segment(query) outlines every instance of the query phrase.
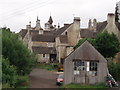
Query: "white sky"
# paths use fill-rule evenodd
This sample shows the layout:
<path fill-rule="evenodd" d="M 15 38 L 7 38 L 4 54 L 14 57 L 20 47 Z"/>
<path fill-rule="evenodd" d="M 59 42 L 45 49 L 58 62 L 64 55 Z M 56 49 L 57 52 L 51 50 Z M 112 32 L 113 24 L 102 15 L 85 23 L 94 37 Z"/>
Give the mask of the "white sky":
<path fill-rule="evenodd" d="M 44 22 L 45 24 L 48 20 L 50 15 L 52 16 L 53 20 L 53 25 L 56 24 L 56 26 L 59 22 L 61 27 L 65 23 L 72 23 L 73 21 L 73 17 L 76 16 L 80 17 L 81 19 L 81 27 L 87 27 L 88 21 L 89 19 L 93 19 L 96 18 L 98 22 L 99 21 L 101 22 L 106 20 L 108 12 L 109 13 L 114 13 L 115 11 L 115 7 L 117 2 L 120 1 L 120 0 L 0 0 L 0 27 L 6 26 L 10 28 L 12 31 L 19 32 L 22 28 L 26 28 L 26 25 L 29 24 L 29 20 L 30 22 L 31 20 L 33 28 L 35 25 L 37 16 L 39 17 L 42 28 L 44 28 Z"/>

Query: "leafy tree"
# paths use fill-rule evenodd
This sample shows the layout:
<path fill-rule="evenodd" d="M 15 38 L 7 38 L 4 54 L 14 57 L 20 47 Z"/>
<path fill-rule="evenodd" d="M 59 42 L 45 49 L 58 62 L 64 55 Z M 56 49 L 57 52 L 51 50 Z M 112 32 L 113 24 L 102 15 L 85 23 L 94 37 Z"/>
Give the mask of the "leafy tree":
<path fill-rule="evenodd" d="M 115 14 L 115 21 L 118 22 L 119 20 L 119 12 L 118 14 L 119 9 L 117 4 L 116 3 Z"/>
<path fill-rule="evenodd" d="M 120 44 L 118 39 L 115 34 L 111 33 L 113 34 L 109 34 L 106 30 L 105 32 L 98 34 L 95 39 L 83 39 L 79 40 L 79 42 L 75 45 L 74 49 L 75 49 L 81 45 L 85 40 L 87 40 L 101 53 L 105 58 L 114 57 L 115 54 L 120 51 Z"/>
<path fill-rule="evenodd" d="M 14 33 L 10 32 L 10 30 L 5 28 L 1 29 L 2 31 L 2 42 L 3 46 L 2 49 L 2 53 L 5 58 L 8 58 L 9 62 L 10 60 L 10 65 L 12 65 L 16 66 L 17 72 L 20 76 L 21 75 L 29 74 L 35 64 L 36 60 L 35 55 L 34 56 L 23 43 L 23 42 L 18 39 L 18 35 Z"/>
<path fill-rule="evenodd" d="M 76 45 L 74 46 L 74 50 L 75 49 L 81 45 L 81 44 L 87 40 L 92 44 L 94 45 L 94 39 L 88 38 L 82 38 L 84 39 L 80 39 Z"/>
<path fill-rule="evenodd" d="M 16 75 L 17 77 L 16 68 L 16 67 L 12 65 L 11 66 L 8 59 L 6 59 L 2 58 L 2 82 L 3 84 L 7 84 L 11 86 L 9 87 L 13 87 L 15 84 L 17 80 Z"/>
<path fill-rule="evenodd" d="M 114 33 L 110 34 L 106 31 L 105 32 L 98 34 L 98 35 L 95 39 L 94 44 L 95 48 L 106 58 L 113 57 L 115 56 L 118 51 L 119 53 L 120 48 L 120 44 L 118 39 L 116 35 Z"/>
<path fill-rule="evenodd" d="M 116 79 L 114 80 L 118 80 L 116 81 L 120 80 L 120 64 L 119 63 L 115 64 L 116 63 L 112 63 L 108 65 L 109 73 Z"/>

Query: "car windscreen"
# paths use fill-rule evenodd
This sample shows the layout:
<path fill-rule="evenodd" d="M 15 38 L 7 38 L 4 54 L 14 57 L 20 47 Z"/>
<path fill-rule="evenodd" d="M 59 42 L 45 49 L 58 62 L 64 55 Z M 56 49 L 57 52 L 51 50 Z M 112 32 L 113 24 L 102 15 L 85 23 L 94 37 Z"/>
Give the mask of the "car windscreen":
<path fill-rule="evenodd" d="M 58 78 L 63 78 L 63 75 L 59 75 Z"/>

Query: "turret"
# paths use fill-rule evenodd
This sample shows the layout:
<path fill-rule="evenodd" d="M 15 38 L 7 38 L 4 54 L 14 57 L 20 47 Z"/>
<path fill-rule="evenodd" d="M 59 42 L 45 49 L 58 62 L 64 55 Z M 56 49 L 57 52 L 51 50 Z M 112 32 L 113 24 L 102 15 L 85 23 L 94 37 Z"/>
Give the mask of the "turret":
<path fill-rule="evenodd" d="M 35 29 L 37 30 L 41 29 L 40 20 L 38 19 L 38 15 L 37 17 Z"/>
<path fill-rule="evenodd" d="M 50 16 L 48 21 L 49 22 L 45 23 L 45 30 L 48 31 L 54 30 L 54 28 L 52 24 L 53 22 L 52 17 Z"/>

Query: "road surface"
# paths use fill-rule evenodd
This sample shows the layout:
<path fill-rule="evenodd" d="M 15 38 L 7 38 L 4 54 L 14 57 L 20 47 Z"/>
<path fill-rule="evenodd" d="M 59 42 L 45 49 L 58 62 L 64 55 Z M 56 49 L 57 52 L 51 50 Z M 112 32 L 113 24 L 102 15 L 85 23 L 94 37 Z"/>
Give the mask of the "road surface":
<path fill-rule="evenodd" d="M 30 76 L 30 88 L 58 88 L 60 87 L 56 85 L 56 81 L 57 73 L 53 71 L 49 71 L 41 69 L 32 69 L 34 70 L 30 73 L 29 78 Z"/>

